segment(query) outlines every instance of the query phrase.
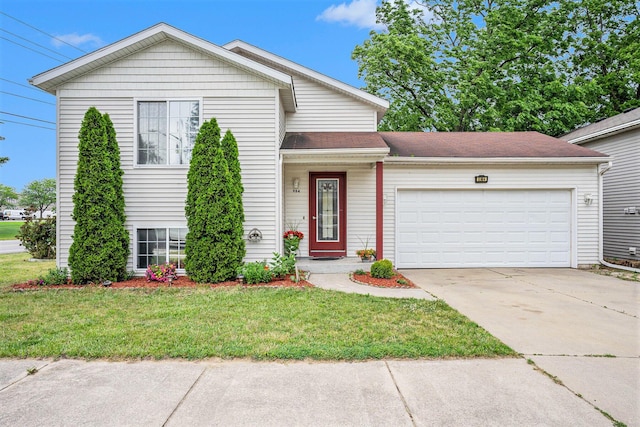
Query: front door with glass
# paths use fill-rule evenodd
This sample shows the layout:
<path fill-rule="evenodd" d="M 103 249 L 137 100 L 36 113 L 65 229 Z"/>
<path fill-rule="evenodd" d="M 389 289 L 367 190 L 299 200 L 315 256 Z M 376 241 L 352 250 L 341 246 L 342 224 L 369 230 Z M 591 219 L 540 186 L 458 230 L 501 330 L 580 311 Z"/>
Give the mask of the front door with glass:
<path fill-rule="evenodd" d="M 309 208 L 310 230 L 309 255 L 313 257 L 346 256 L 346 172 L 318 173 L 312 172 L 310 176 Z"/>

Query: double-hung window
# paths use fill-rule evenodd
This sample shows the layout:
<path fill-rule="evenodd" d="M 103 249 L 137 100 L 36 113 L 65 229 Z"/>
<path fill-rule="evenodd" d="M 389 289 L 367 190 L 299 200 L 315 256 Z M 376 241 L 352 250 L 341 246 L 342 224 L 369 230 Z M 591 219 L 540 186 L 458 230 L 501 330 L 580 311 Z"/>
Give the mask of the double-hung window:
<path fill-rule="evenodd" d="M 175 101 L 139 101 L 137 105 L 138 125 L 137 164 L 142 165 L 188 165 L 190 161 L 193 147 L 200 125 L 200 101 L 184 100 Z"/>

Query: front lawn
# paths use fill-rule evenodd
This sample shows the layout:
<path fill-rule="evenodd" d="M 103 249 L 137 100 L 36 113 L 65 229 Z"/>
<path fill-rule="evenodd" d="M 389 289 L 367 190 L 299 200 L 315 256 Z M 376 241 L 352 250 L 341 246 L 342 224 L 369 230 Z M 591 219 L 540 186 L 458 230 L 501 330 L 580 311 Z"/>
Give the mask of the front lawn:
<path fill-rule="evenodd" d="M 69 290 L 11 291 L 11 285 L 36 278 L 55 266 L 55 261 L 29 262 L 29 253 L 0 255 L 0 357 L 61 357 L 127 359 L 150 358 L 181 358 L 196 359 L 214 357 L 227 358 L 353 360 L 385 358 L 418 358 L 511 356 L 515 353 L 484 330 L 441 301 L 382 298 L 329 291 L 315 288 L 300 289 L 234 288 L 212 289 L 208 287 L 189 288 L 123 289 L 87 288 Z"/>
<path fill-rule="evenodd" d="M 213 289 L 201 287 L 194 289 L 122 290 L 94 288 L 21 292 L 0 292 L 0 357 L 55 357 L 128 359 L 147 358 L 178 358 L 197 359 L 214 357 L 229 358 L 351 360 L 390 358 L 489 357 L 514 355 L 513 351 L 443 302 L 408 299 L 393 299 L 341 293 L 314 288 L 306 289 Z"/>
<path fill-rule="evenodd" d="M 24 221 L 12 221 L 6 220 L 8 221 L 0 221 L 0 240 L 16 240 L 16 235 L 19 231 L 20 227 L 24 224 Z"/>

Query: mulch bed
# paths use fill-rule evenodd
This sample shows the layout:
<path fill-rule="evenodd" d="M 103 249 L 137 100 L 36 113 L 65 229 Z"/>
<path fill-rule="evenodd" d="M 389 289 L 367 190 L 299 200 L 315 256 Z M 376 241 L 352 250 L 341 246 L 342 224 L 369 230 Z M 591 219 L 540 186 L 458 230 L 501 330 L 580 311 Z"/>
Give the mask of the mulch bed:
<path fill-rule="evenodd" d="M 368 271 L 364 274 L 358 274 L 354 273 L 350 275 L 351 280 L 355 282 L 360 284 L 384 288 L 418 288 L 415 284 L 401 274 L 397 272 L 389 279 L 376 278 L 372 277 Z M 398 283 L 398 280 L 405 281 L 402 283 Z"/>
<path fill-rule="evenodd" d="M 182 276 L 173 281 L 170 287 L 168 283 L 155 281 L 148 281 L 143 277 L 136 277 L 126 281 L 112 283 L 109 288 L 120 289 L 125 289 L 146 288 L 150 289 L 159 288 L 183 288 L 208 287 L 212 288 L 241 286 L 246 288 L 253 287 L 293 287 L 298 288 L 313 287 L 313 285 L 305 280 L 299 282 L 295 282 L 289 279 L 274 280 L 269 283 L 254 284 L 241 284 L 236 281 L 230 281 L 213 284 L 199 284 L 193 281 L 186 276 Z M 80 289 L 90 287 L 96 288 L 104 286 L 100 284 L 76 285 L 71 284 L 61 285 L 40 285 L 32 283 L 13 284 L 12 289 L 17 291 L 47 289 Z"/>

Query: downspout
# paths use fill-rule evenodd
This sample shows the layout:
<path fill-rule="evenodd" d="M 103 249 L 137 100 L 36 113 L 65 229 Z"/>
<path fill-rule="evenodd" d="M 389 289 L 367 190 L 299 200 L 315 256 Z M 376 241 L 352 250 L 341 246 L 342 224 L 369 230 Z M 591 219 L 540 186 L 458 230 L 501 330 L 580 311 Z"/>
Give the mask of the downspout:
<path fill-rule="evenodd" d="M 383 259 L 383 234 L 383 213 L 384 205 L 383 182 L 383 162 L 379 160 L 376 164 L 376 259 Z"/>
<path fill-rule="evenodd" d="M 609 263 L 604 260 L 603 251 L 603 176 L 606 172 L 610 170 L 612 166 L 611 160 L 607 165 L 599 169 L 598 185 L 599 207 L 599 262 L 606 267 L 639 273 L 640 273 L 640 269 L 625 266 Z"/>

